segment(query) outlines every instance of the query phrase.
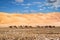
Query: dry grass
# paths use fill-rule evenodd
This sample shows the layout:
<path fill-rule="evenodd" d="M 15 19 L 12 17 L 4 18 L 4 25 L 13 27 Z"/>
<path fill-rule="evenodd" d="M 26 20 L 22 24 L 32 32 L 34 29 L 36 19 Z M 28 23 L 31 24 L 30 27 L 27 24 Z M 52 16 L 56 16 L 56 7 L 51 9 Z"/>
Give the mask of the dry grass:
<path fill-rule="evenodd" d="M 0 28 L 0 40 L 45 40 L 45 38 L 52 37 L 54 39 L 55 38 L 59 38 L 60 36 L 60 30 L 59 32 L 60 28 Z"/>

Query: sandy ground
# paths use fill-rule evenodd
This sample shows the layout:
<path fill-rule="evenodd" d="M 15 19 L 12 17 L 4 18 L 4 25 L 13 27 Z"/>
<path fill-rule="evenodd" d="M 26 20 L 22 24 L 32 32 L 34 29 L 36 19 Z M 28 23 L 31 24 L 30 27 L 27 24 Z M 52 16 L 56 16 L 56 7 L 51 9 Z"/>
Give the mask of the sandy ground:
<path fill-rule="evenodd" d="M 10 25 L 17 25 L 15 26 L 24 25 L 28 25 L 29 26 L 30 25 L 34 27 L 37 25 L 41 26 L 50 25 L 56 26 L 60 26 L 60 12 L 55 12 L 49 13 L 43 14 L 45 13 L 34 13 L 36 14 L 33 13 L 29 14 L 25 14 L 13 13 L 9 14 L 9 13 L 0 12 L 0 27 L 8 27 Z"/>

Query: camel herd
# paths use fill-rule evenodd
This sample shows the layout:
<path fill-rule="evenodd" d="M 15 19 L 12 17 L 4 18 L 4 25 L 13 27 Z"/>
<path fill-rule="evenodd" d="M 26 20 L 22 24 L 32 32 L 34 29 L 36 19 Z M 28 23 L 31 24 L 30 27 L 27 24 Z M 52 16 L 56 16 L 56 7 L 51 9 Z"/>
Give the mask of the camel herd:
<path fill-rule="evenodd" d="M 9 28 L 55 28 L 55 26 L 50 26 L 52 25 L 46 26 L 41 26 L 37 25 L 36 27 L 30 26 L 24 25 L 26 26 L 21 25 L 19 26 L 9 26 Z"/>

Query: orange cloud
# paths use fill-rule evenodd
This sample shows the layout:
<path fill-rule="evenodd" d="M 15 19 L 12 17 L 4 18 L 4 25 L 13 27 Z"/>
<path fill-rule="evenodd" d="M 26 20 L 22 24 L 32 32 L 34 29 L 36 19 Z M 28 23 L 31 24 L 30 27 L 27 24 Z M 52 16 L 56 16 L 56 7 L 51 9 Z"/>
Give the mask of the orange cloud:
<path fill-rule="evenodd" d="M 32 14 L 34 13 L 28 14 L 19 14 L 13 13 L 11 14 L 0 12 L 0 25 L 3 24 L 1 25 L 5 24 L 8 25 L 6 24 L 13 25 L 60 25 L 60 13 L 58 12 L 49 13 L 45 14 L 41 13 Z"/>

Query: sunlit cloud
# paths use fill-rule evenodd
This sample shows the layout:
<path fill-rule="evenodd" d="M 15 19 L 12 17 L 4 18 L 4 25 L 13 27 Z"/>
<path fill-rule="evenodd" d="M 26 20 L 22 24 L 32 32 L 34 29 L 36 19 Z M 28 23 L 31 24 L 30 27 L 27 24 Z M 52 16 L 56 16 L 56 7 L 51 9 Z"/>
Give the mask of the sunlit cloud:
<path fill-rule="evenodd" d="M 23 6 L 32 6 L 34 4 L 28 3 L 26 4 L 20 4 Z"/>
<path fill-rule="evenodd" d="M 42 7 L 38 10 L 45 10 L 46 8 L 47 7 Z"/>
<path fill-rule="evenodd" d="M 42 4 L 42 2 L 33 2 L 33 4 Z"/>
<path fill-rule="evenodd" d="M 54 4 L 53 2 L 53 6 L 57 8 L 60 7 L 60 0 L 57 0 Z"/>
<path fill-rule="evenodd" d="M 33 5 L 30 3 L 25 4 L 28 6 L 29 6 Z"/>
<path fill-rule="evenodd" d="M 15 0 L 10 3 L 17 5 L 21 5 L 19 4 L 24 2 L 24 0 L 23 0 Z"/>
<path fill-rule="evenodd" d="M 51 3 L 49 2 L 44 4 L 48 6 L 48 5 L 52 5 L 51 8 L 52 6 L 55 7 L 56 10 L 59 6 L 60 8 L 60 0 L 51 0 L 51 2 L 54 1 L 56 2 Z M 49 0 L 45 0 L 47 1 Z"/>
<path fill-rule="evenodd" d="M 15 1 L 21 3 L 19 2 L 24 2 L 24 0 L 15 0 Z"/>
<path fill-rule="evenodd" d="M 25 6 L 27 4 L 22 4 L 20 5 Z"/>
<path fill-rule="evenodd" d="M 43 9 L 39 8 L 41 9 L 38 10 L 45 10 Z"/>

